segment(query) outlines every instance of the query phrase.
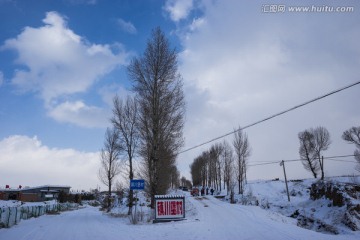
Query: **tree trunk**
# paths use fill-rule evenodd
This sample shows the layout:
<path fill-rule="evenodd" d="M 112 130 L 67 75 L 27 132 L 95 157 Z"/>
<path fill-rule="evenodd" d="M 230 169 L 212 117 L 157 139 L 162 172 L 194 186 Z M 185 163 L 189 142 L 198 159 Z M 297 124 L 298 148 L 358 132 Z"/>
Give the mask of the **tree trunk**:
<path fill-rule="evenodd" d="M 111 182 L 109 181 L 108 195 L 107 204 L 107 212 L 110 212 L 111 204 Z"/>
<path fill-rule="evenodd" d="M 319 160 L 321 172 L 321 180 L 324 180 L 324 174 L 323 163 L 322 163 L 320 155 L 319 156 Z"/>
<path fill-rule="evenodd" d="M 128 197 L 129 204 L 128 215 L 131 215 L 132 214 L 133 200 L 134 200 L 133 197 L 133 190 L 130 189 L 129 194 L 129 199 Z M 129 175 L 130 183 L 132 179 L 133 181 L 132 163 L 132 162 L 130 159 L 130 173 Z"/>

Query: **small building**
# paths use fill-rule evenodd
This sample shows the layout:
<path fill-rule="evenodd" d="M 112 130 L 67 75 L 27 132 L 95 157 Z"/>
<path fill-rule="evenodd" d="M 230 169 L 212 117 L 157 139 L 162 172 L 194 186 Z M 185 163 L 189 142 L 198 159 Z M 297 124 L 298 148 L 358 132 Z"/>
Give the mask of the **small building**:
<path fill-rule="evenodd" d="M 43 185 L 45 186 L 33 187 L 26 187 L 22 189 L 21 188 L 17 189 L 9 189 L 11 188 L 0 189 L 0 200 L 16 200 L 26 202 L 37 202 L 49 200 L 58 199 L 60 192 L 65 192 L 63 193 L 69 194 L 71 186 L 48 185 Z"/>

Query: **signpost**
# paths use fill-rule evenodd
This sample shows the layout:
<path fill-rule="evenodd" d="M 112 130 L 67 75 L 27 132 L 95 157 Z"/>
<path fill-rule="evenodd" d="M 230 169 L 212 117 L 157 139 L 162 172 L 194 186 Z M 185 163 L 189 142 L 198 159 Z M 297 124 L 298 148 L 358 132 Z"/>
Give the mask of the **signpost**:
<path fill-rule="evenodd" d="M 145 183 L 144 179 L 136 179 L 134 180 L 130 180 L 130 190 L 144 190 L 145 187 Z M 135 191 L 135 217 L 136 219 L 137 211 L 137 191 Z"/>
<path fill-rule="evenodd" d="M 177 220 L 181 220 L 185 219 L 185 197 L 180 195 L 155 195 L 155 218 L 154 222 L 172 221 Z M 142 179 L 138 179 L 136 180 L 130 180 L 130 190 L 144 190 L 145 186 L 145 181 Z M 137 202 L 137 191 L 135 191 L 135 216 L 136 218 Z"/>
<path fill-rule="evenodd" d="M 138 179 L 136 180 L 130 180 L 130 190 L 144 190 L 145 186 L 145 181 L 142 179 Z"/>

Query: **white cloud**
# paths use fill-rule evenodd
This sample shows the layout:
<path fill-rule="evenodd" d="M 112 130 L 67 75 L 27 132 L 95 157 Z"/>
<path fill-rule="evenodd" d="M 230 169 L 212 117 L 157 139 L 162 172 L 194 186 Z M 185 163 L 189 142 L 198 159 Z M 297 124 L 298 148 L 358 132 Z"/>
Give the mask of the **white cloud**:
<path fill-rule="evenodd" d="M 66 101 L 54 107 L 49 110 L 48 115 L 53 118 L 59 122 L 67 123 L 71 123 L 79 126 L 91 128 L 94 127 L 107 127 L 109 124 L 109 119 L 111 113 L 101 108 L 93 106 L 87 106 L 84 102 L 80 101 L 70 102 L 71 101 Z"/>
<path fill-rule="evenodd" d="M 96 82 L 119 66 L 126 64 L 129 54 L 123 50 L 121 44 L 108 45 L 92 44 L 75 33 L 66 26 L 66 18 L 55 12 L 48 12 L 44 20 L 45 25 L 39 28 L 27 27 L 15 38 L 6 40 L 1 49 L 12 49 L 18 51 L 18 57 L 15 62 L 26 67 L 15 71 L 14 76 L 10 81 L 23 92 L 31 91 L 39 94 L 44 101 L 46 108 L 54 111 L 58 111 L 57 103 L 61 98 L 78 93 L 84 93 Z M 50 116 L 58 116 L 51 113 Z"/>
<path fill-rule="evenodd" d="M 19 55 L 16 63 L 26 66 L 28 69 L 18 69 L 11 82 L 24 91 L 34 91 L 39 92 L 44 100 L 48 103 L 53 99 L 64 95 L 77 93 L 86 91 L 96 80 L 110 72 L 116 67 L 126 62 L 127 54 L 125 51 L 118 54 L 114 54 L 110 45 L 105 45 L 89 44 L 67 27 L 64 18 L 55 12 L 48 12 L 43 22 L 47 25 L 37 28 L 26 27 L 23 32 L 13 39 L 10 39 L 5 42 L 4 49 L 13 49 L 17 51 Z"/>
<path fill-rule="evenodd" d="M 76 190 L 89 190 L 89 188 L 96 188 L 99 182 L 97 177 L 97 173 L 100 165 L 99 152 L 80 152 L 73 149 L 64 149 L 50 148 L 45 145 L 36 137 L 31 138 L 27 136 L 14 135 L 0 140 L 0 153 L 1 157 L 0 166 L 0 186 L 7 184 L 14 187 L 19 185 L 26 186 L 37 186 L 46 184 L 61 185 L 69 185 Z"/>
<path fill-rule="evenodd" d="M 165 5 L 164 8 L 170 15 L 170 17 L 173 21 L 177 22 L 188 17 L 189 14 L 193 8 L 193 0 L 168 0 Z"/>
<path fill-rule="evenodd" d="M 113 85 L 108 85 L 103 87 L 98 90 L 99 94 L 102 98 L 103 102 L 111 106 L 113 105 L 113 98 L 117 95 L 121 98 L 126 99 L 127 96 L 131 96 L 135 93 L 126 89 L 122 86 L 118 84 L 111 84 Z"/>
<path fill-rule="evenodd" d="M 195 18 L 197 19 L 193 19 L 192 23 L 190 24 L 189 29 L 191 31 L 195 31 L 201 27 L 201 26 L 205 24 L 205 20 L 202 18 Z"/>
<path fill-rule="evenodd" d="M 120 18 L 117 21 L 118 24 L 122 30 L 131 34 L 135 34 L 137 33 L 137 29 L 135 27 L 131 22 L 127 22 L 124 20 Z"/>
<path fill-rule="evenodd" d="M 356 63 L 360 63 L 359 45 L 354 43 L 353 39 L 360 39 L 360 30 L 348 23 L 352 18 L 327 15 L 302 15 L 292 16 L 288 14 L 269 15 L 261 13 L 261 4 L 256 2 L 245 6 L 239 1 L 207 1 L 200 25 L 193 31 L 192 26 L 197 24 L 190 23 L 188 30 L 181 38 L 184 49 L 180 56 L 180 71 L 184 79 L 187 104 L 187 112 L 185 133 L 186 141 L 185 149 L 231 131 L 240 125 L 244 126 L 350 83 L 358 80 Z M 320 125 L 326 126 L 332 135 L 333 143 L 326 155 L 350 154 L 354 150 L 341 139 L 341 133 L 348 128 L 359 123 L 353 120 L 360 118 L 360 109 L 354 109 L 355 98 L 359 101 L 358 89 L 354 88 L 343 94 L 338 94 L 313 104 L 247 130 L 253 149 L 253 154 L 250 161 L 278 160 L 298 158 L 298 132 L 308 128 Z M 187 172 L 189 165 L 198 154 L 210 146 L 209 145 L 180 156 L 178 163 L 183 172 Z M 257 167 L 248 177 L 252 178 L 263 178 L 282 177 L 277 165 L 271 172 Z M 352 173 L 353 165 L 338 165 L 329 161 L 327 170 L 329 174 L 343 174 Z M 304 172 L 301 165 L 288 166 L 291 178 L 311 176 Z M 331 34 L 338 29 L 343 29 L 345 36 Z M 228 141 L 233 140 L 229 136 Z"/>

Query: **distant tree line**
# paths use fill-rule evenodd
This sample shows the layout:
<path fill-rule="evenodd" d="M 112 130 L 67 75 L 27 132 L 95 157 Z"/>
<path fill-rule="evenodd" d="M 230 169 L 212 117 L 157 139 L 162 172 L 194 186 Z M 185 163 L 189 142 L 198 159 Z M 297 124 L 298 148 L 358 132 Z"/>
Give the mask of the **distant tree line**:
<path fill-rule="evenodd" d="M 179 186 L 180 176 L 176 166 L 176 159 L 178 151 L 183 144 L 183 137 L 182 132 L 184 123 L 185 105 L 182 80 L 177 68 L 177 54 L 175 49 L 171 49 L 169 42 L 159 27 L 153 30 L 144 52 L 141 56 L 133 58 L 127 69 L 128 76 L 132 84 L 133 95 L 125 100 L 118 96 L 113 99 L 113 117 L 111 118 L 112 128 L 106 132 L 104 146 L 101 152 L 101 160 L 102 166 L 99 173 L 99 177 L 108 188 L 108 192 L 110 196 L 114 178 L 120 171 L 125 172 L 129 181 L 134 178 L 134 160 L 139 158 L 137 176 L 146 179 L 146 191 L 151 198 L 151 207 L 154 208 L 154 196 L 158 194 L 165 194 L 169 188 Z M 133 192 L 129 191 L 129 215 L 132 211 L 133 197 Z M 109 144 L 113 138 L 117 144 Z"/>
<path fill-rule="evenodd" d="M 226 188 L 229 193 L 233 195 L 235 186 L 237 183 L 240 195 L 244 190 L 244 186 L 247 180 L 247 164 L 251 153 L 251 149 L 247 134 L 241 130 L 237 130 L 232 145 L 225 141 L 213 144 L 209 149 L 203 152 L 198 156 L 194 160 L 190 167 L 193 184 L 195 186 L 208 186 L 220 191 Z"/>
<path fill-rule="evenodd" d="M 228 193 L 233 194 L 235 185 L 238 185 L 239 194 L 242 194 L 247 180 L 247 174 L 248 160 L 251 154 L 251 149 L 247 135 L 242 131 L 235 131 L 235 136 L 231 145 L 225 141 L 213 144 L 208 150 L 204 151 L 196 157 L 190 166 L 191 175 L 194 186 L 210 186 L 220 191 L 226 188 Z M 298 133 L 298 137 L 300 145 L 299 150 L 299 154 L 304 168 L 312 174 L 314 178 L 320 177 L 321 181 L 325 178 L 323 156 L 324 151 L 328 150 L 331 143 L 331 139 L 329 131 L 324 126 L 317 126 L 319 127 L 307 129 Z M 360 126 L 358 127 L 353 127 L 343 132 L 342 139 L 350 144 L 354 144 L 356 148 L 354 152 L 354 156 L 358 164 L 355 167 L 357 171 L 360 171 Z"/>
<path fill-rule="evenodd" d="M 78 203 L 80 204 L 82 200 L 91 200 L 95 199 L 91 195 L 83 193 L 67 193 L 63 191 L 60 191 L 57 199 L 60 203 L 71 202 Z"/>
<path fill-rule="evenodd" d="M 180 181 L 180 185 L 184 187 L 190 188 L 192 187 L 192 183 L 191 181 L 187 179 L 183 176 L 184 177 L 181 177 Z"/>

